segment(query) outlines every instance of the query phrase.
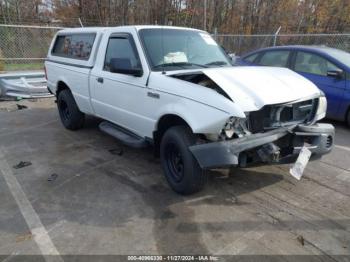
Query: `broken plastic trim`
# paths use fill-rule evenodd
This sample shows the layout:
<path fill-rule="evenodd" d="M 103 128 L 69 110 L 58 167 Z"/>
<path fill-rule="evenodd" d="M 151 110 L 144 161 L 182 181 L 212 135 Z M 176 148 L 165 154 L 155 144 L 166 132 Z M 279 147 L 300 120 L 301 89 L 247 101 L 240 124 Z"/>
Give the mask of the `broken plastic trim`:
<path fill-rule="evenodd" d="M 258 150 L 263 145 L 274 142 L 281 148 L 279 156 L 277 147 L 268 151 L 272 154 L 272 162 L 267 162 L 272 164 L 277 163 L 293 163 L 300 152 L 301 147 L 306 146 L 312 153 L 312 159 L 317 159 L 324 155 L 332 151 L 335 131 L 334 126 L 327 124 L 318 123 L 313 125 L 294 125 L 278 128 L 267 132 L 254 134 L 241 138 L 217 142 L 213 142 L 204 144 L 199 144 L 189 147 L 201 167 L 205 169 L 220 167 L 234 166 L 239 165 L 244 167 L 246 163 L 244 158 L 245 152 Z M 260 156 L 260 160 L 250 162 L 249 165 L 254 164 L 261 164 L 262 160 Z M 280 143 L 284 138 L 288 139 L 286 144 Z M 305 141 L 311 141 L 309 146 Z"/>
<path fill-rule="evenodd" d="M 190 150 L 193 154 L 197 160 L 200 166 L 205 169 L 210 168 L 239 165 L 238 157 L 240 152 L 246 151 L 257 147 L 277 140 L 283 137 L 292 131 L 297 125 L 293 125 L 291 126 L 278 128 L 268 132 L 254 134 L 240 138 L 236 139 L 209 143 L 196 145 L 189 147 Z"/>

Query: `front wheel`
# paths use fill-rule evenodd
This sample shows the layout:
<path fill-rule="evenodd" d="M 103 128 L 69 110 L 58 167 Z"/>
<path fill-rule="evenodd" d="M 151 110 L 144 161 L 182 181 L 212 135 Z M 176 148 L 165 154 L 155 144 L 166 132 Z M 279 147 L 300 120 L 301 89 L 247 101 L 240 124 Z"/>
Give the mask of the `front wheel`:
<path fill-rule="evenodd" d="M 165 176 L 171 188 L 176 192 L 180 194 L 186 195 L 201 191 L 207 180 L 207 175 L 200 167 L 197 161 L 189 150 L 189 146 L 194 145 L 196 140 L 195 137 L 189 128 L 184 126 L 176 126 L 167 130 L 161 141 L 160 152 L 161 162 Z"/>

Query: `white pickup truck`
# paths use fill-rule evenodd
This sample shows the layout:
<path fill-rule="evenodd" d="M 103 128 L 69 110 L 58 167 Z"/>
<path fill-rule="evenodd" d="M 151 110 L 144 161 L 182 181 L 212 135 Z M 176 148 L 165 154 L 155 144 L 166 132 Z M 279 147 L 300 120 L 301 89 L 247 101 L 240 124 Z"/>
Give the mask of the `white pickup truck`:
<path fill-rule="evenodd" d="M 160 156 L 165 176 L 172 189 L 181 194 L 189 194 L 200 190 L 206 182 L 208 172 L 204 169 L 236 166 L 243 167 L 260 164 L 293 163 L 304 147 L 308 148 L 312 154 L 311 158 L 316 159 L 332 150 L 334 137 L 334 127 L 329 124 L 316 124 L 317 121 L 325 117 L 327 102 L 322 92 L 311 82 L 288 69 L 267 67 L 232 67 L 229 58 L 208 33 L 195 29 L 154 26 L 125 26 L 109 28 L 88 28 L 66 29 L 58 32 L 52 42 L 45 64 L 49 90 L 57 96 L 57 104 L 61 120 L 66 129 L 75 130 L 83 127 L 85 114 L 93 115 L 106 120 L 99 125 L 101 130 L 113 136 L 129 146 L 138 147 L 153 145 L 156 155 Z"/>

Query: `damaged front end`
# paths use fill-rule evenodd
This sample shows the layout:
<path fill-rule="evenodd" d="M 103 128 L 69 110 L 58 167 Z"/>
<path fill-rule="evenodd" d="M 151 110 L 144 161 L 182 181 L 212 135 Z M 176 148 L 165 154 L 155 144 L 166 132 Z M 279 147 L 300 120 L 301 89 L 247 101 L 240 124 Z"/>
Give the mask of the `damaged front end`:
<path fill-rule="evenodd" d="M 311 159 L 318 158 L 332 150 L 334 138 L 334 127 L 329 124 L 314 124 L 325 116 L 327 104 L 325 96 L 316 86 L 290 70 L 281 68 L 238 68 L 205 69 L 198 71 L 175 73 L 168 76 L 210 89 L 231 101 L 233 105 L 237 106 L 244 115 L 233 112 L 218 134 L 205 134 L 205 139 L 201 139 L 199 144 L 194 145 L 189 148 L 202 168 L 206 169 L 230 166 L 238 166 L 243 167 L 262 164 L 292 163 L 296 160 L 302 148 L 308 148 L 312 154 Z"/>
<path fill-rule="evenodd" d="M 243 167 L 260 164 L 276 164 L 291 163 L 295 161 L 300 151 L 303 147 L 307 147 L 313 154 L 313 160 L 321 156 L 330 152 L 333 146 L 334 134 L 334 127 L 329 124 L 316 124 L 311 126 L 295 125 L 291 125 L 277 128 L 269 131 L 247 135 L 240 138 L 199 144 L 190 147 L 190 150 L 193 154 L 202 168 L 207 169 L 220 167 L 237 166 Z"/>
<path fill-rule="evenodd" d="M 196 158 L 201 167 L 206 169 L 219 167 L 232 166 L 238 166 L 243 167 L 262 164 L 272 164 L 291 163 L 295 161 L 301 149 L 304 147 L 308 148 L 312 154 L 312 159 L 316 159 L 330 152 L 333 146 L 334 136 L 334 127 L 329 124 L 313 124 L 320 118 L 324 118 L 325 107 L 320 112 L 319 108 L 323 106 L 325 98 L 321 97 L 297 102 L 275 105 L 268 105 L 257 111 L 248 113 L 246 119 L 230 118 L 225 125 L 219 137 L 218 141 L 195 145 L 190 147 L 191 151 Z"/>
<path fill-rule="evenodd" d="M 268 130 L 284 126 L 289 126 L 295 124 L 309 124 L 313 122 L 318 106 L 319 102 L 319 98 L 314 98 L 298 102 L 288 103 L 284 104 L 274 105 L 268 105 L 257 111 L 250 112 L 247 116 L 248 118 L 248 126 L 252 133 L 262 132 Z"/>

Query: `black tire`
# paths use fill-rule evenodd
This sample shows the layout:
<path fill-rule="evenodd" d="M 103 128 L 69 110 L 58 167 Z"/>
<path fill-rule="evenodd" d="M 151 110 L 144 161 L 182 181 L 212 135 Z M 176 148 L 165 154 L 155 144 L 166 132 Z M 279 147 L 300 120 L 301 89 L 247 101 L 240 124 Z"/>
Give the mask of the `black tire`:
<path fill-rule="evenodd" d="M 57 99 L 57 105 L 61 121 L 65 128 L 69 129 L 70 130 L 76 130 L 82 128 L 84 124 L 85 118 L 85 116 L 79 109 L 70 90 L 66 89 L 59 92 Z"/>
<path fill-rule="evenodd" d="M 161 162 L 165 176 L 171 188 L 176 192 L 180 194 L 187 195 L 200 191 L 204 186 L 207 181 L 207 175 L 200 167 L 197 161 L 188 148 L 195 143 L 195 137 L 189 128 L 184 126 L 175 126 L 168 129 L 165 133 L 161 141 L 160 150 L 160 154 Z"/>
<path fill-rule="evenodd" d="M 347 113 L 346 120 L 346 124 L 347 122 L 348 127 L 350 127 L 350 107 Z"/>

